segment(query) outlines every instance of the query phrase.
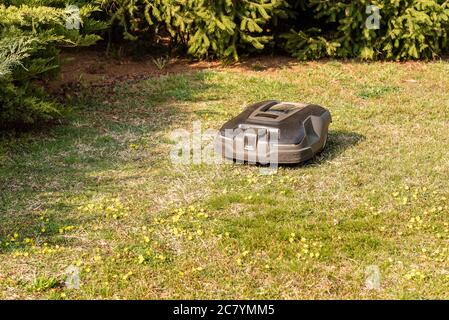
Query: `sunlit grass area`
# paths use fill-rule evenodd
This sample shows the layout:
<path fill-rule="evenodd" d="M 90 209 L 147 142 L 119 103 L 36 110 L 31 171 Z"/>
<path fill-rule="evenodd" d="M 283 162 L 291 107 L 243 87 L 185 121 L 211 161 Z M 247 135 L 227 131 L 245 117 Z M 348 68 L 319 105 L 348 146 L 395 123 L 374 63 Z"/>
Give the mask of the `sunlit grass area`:
<path fill-rule="evenodd" d="M 0 298 L 39 298 L 62 299 L 91 298 L 165 299 L 174 298 L 280 298 L 284 299 L 369 298 L 449 298 L 449 63 L 345 63 L 330 61 L 326 62 L 288 65 L 265 71 L 235 69 L 202 71 L 162 77 L 119 86 L 100 94 L 87 90 L 71 102 L 73 114 L 65 123 L 13 137 L 4 135 L 0 141 Z M 172 165 L 168 154 L 174 145 L 169 133 L 178 128 L 192 131 L 192 121 L 200 120 L 204 129 L 218 129 L 223 122 L 240 113 L 245 105 L 265 99 L 308 102 L 326 106 L 333 115 L 328 145 L 320 155 L 303 165 L 280 167 L 276 174 L 262 175 L 259 166 L 235 164 L 204 164 Z M 80 288 L 67 287 L 68 268 L 79 271 Z M 380 287 L 372 288 L 366 280 L 372 268 L 380 270 Z"/>

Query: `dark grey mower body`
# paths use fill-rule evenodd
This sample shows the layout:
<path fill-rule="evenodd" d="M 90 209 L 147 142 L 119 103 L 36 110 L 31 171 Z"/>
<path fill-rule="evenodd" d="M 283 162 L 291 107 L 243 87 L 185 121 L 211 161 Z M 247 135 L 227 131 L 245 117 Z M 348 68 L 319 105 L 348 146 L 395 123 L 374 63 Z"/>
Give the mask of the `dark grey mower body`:
<path fill-rule="evenodd" d="M 216 150 L 226 157 L 241 161 L 264 163 L 272 162 L 275 158 L 277 163 L 298 163 L 308 160 L 323 149 L 326 143 L 331 116 L 329 111 L 318 105 L 284 102 L 269 100 L 250 105 L 240 114 L 223 125 L 216 140 Z"/>

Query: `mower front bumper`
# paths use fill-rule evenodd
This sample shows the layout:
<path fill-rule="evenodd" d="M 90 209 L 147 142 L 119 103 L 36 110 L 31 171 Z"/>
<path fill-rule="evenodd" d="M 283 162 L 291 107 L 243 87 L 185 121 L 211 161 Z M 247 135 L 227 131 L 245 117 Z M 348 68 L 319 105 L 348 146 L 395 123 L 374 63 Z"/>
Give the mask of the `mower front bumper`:
<path fill-rule="evenodd" d="M 261 152 L 257 147 L 253 150 L 244 149 L 241 151 L 236 151 L 234 139 L 227 138 L 221 135 L 218 135 L 215 142 L 215 151 L 226 158 L 235 160 L 239 162 L 246 162 L 264 164 L 272 163 L 287 164 L 301 163 L 313 158 L 315 153 L 312 147 L 303 147 L 299 144 L 285 144 L 267 145 L 265 148 L 265 152 Z"/>

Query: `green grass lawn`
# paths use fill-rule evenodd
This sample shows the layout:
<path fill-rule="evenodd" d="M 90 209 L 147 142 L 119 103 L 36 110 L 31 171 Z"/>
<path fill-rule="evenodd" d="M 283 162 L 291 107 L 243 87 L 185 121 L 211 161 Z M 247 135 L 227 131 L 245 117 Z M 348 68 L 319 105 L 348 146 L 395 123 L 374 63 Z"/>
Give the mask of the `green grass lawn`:
<path fill-rule="evenodd" d="M 449 63 L 346 63 L 331 61 L 317 63 L 295 64 L 264 71 L 232 69 L 220 69 L 167 76 L 120 86 L 102 94 L 86 90 L 80 98 L 71 102 L 74 112 L 64 124 L 0 140 L 0 298 L 47 298 L 52 299 L 99 298 L 161 299 L 178 298 L 280 298 L 284 299 L 369 298 L 449 298 Z M 258 166 L 231 164 L 172 165 L 168 157 L 174 143 L 169 139 L 171 131 L 177 128 L 192 129 L 192 120 L 202 120 L 203 129 L 220 127 L 223 122 L 239 113 L 245 105 L 265 99 L 310 102 L 326 106 L 333 115 L 328 144 L 323 153 L 305 165 L 281 167 L 275 175 L 261 175 Z M 69 265 L 80 269 L 80 289 L 70 289 L 63 285 Z M 380 290 L 366 289 L 367 268 L 374 265 L 380 269 Z"/>

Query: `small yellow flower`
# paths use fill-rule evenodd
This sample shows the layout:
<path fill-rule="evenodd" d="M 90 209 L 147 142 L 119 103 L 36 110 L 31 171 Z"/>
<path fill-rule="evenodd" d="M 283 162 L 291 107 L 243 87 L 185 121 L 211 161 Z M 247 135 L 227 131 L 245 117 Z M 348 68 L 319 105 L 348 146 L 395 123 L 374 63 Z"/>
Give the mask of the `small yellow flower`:
<path fill-rule="evenodd" d="M 138 263 L 141 264 L 145 261 L 145 259 L 143 255 L 139 255 L 138 258 Z"/>
<path fill-rule="evenodd" d="M 128 274 L 123 275 L 123 277 L 122 277 L 124 280 L 128 280 L 133 274 L 133 272 L 129 271 L 131 272 L 126 273 Z"/>

